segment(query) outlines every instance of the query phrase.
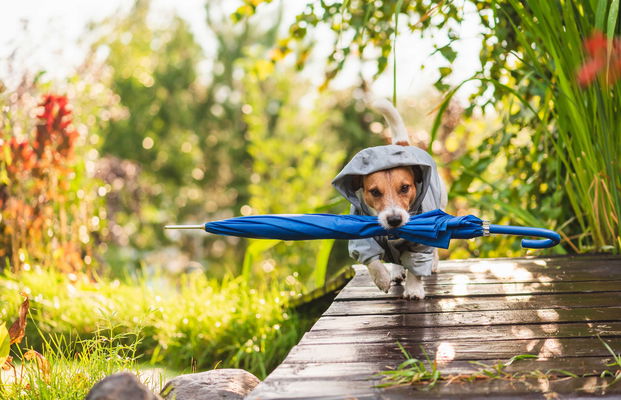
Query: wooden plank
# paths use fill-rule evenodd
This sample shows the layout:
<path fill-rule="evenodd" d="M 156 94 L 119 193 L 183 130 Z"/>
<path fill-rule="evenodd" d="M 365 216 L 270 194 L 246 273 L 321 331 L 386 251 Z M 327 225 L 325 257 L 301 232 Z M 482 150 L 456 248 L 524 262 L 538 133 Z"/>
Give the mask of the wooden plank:
<path fill-rule="evenodd" d="M 621 263 L 621 256 L 608 254 L 593 255 L 562 256 L 544 257 L 532 257 L 534 256 L 511 258 L 451 259 L 447 260 L 442 260 L 440 264 L 440 270 L 451 271 L 451 270 L 466 271 L 474 265 L 479 265 L 476 270 L 480 270 L 480 264 L 487 265 L 493 270 L 501 268 L 507 263 L 516 264 L 533 270 L 560 269 L 558 270 L 576 271 L 586 269 L 596 265 L 606 265 L 616 269 Z"/>
<path fill-rule="evenodd" d="M 574 396 L 621 395 L 621 384 L 604 390 L 603 381 L 597 378 L 612 358 L 598 337 L 602 338 L 618 351 L 621 347 L 621 256 L 590 256 L 483 260 L 441 261 L 440 274 L 424 279 L 428 296 L 424 301 L 401 300 L 402 287 L 393 287 L 388 295 L 381 292 L 371 282 L 365 267 L 357 267 L 356 276 L 341 292 L 328 310 L 272 374 L 251 393 L 248 399 L 321 399 L 354 398 L 359 399 L 460 398 L 467 397 L 540 398 L 543 392 L 553 398 L 553 392 Z M 411 387 L 380 389 L 372 387 L 380 381 L 375 372 L 395 367 L 404 360 L 396 342 L 400 343 L 415 357 L 443 355 L 453 360 L 439 366 L 444 375 L 476 371 L 469 361 L 480 361 L 490 364 L 506 361 L 517 354 L 533 354 L 539 358 L 519 361 L 505 368 L 509 373 L 561 369 L 568 370 L 586 377 L 550 381 L 533 379 L 522 382 L 486 381 L 469 384 L 441 384 L 430 391 L 421 391 Z"/>
<path fill-rule="evenodd" d="M 602 338 L 617 337 L 621 336 L 621 322 L 609 323 L 585 322 L 576 323 L 515 325 L 465 326 L 458 329 L 451 327 L 416 328 L 398 327 L 387 329 L 350 329 L 328 330 L 314 329 L 306 333 L 299 344 L 371 343 L 390 342 L 394 343 L 410 340 L 421 342 L 454 341 L 475 341 L 481 343 L 485 342 L 512 339 L 542 339 L 553 338 L 594 337 L 601 336 Z"/>
<path fill-rule="evenodd" d="M 608 380 L 591 377 L 585 378 L 568 378 L 550 381 L 533 379 L 522 381 L 511 381 L 499 380 L 481 381 L 474 383 L 441 383 L 431 390 L 427 391 L 419 390 L 415 387 L 399 387 L 387 389 L 378 389 L 373 387 L 378 381 L 361 382 L 357 381 L 313 380 L 280 379 L 276 381 L 268 380 L 264 382 L 245 398 L 249 400 L 270 399 L 319 399 L 396 400 L 416 398 L 446 398 L 450 397 L 461 398 L 479 398 L 488 397 L 510 399 L 542 399 L 542 393 L 572 394 L 579 398 L 589 398 L 593 396 L 611 395 L 615 396 L 621 394 L 621 384 L 606 388 L 605 384 Z"/>
<path fill-rule="evenodd" d="M 621 292 L 613 292 L 611 293 L 589 293 L 549 294 L 533 296 L 529 295 L 518 295 L 508 298 L 504 296 L 500 297 L 463 297 L 458 299 L 430 298 L 423 301 L 414 301 L 402 299 L 345 300 L 333 302 L 323 316 L 342 316 L 380 314 L 389 315 L 393 314 L 468 311 L 504 311 L 519 310 L 560 309 L 567 310 L 577 308 L 588 308 L 617 306 L 621 304 Z"/>
<path fill-rule="evenodd" d="M 387 361 L 371 362 L 315 363 L 295 363 L 283 362 L 270 376 L 270 380 L 280 379 L 319 380 L 338 380 L 359 381 L 378 380 L 377 374 L 381 371 L 393 370 L 399 364 Z M 599 376 L 604 369 L 609 369 L 606 364 L 610 359 L 599 357 L 575 357 L 577 358 L 533 359 L 527 359 L 519 361 L 505 367 L 504 371 L 511 374 L 529 371 L 540 371 L 560 375 L 557 370 L 565 370 L 580 376 Z M 453 361 L 446 364 L 439 364 L 437 368 L 443 376 L 459 374 L 474 374 L 483 367 L 467 361 Z M 484 363 L 491 366 L 501 363 L 507 363 L 506 359 L 500 360 L 488 360 Z"/>
<path fill-rule="evenodd" d="M 485 342 L 484 346 L 479 343 L 470 341 L 466 342 L 457 341 L 435 342 L 420 343 L 415 340 L 402 341 L 401 345 L 414 357 L 423 359 L 426 353 L 433 359 L 440 347 L 440 354 L 452 354 L 450 358 L 459 361 L 496 360 L 507 360 L 516 355 L 527 354 L 535 355 L 539 358 L 610 357 L 608 350 L 595 338 L 569 338 L 561 339 L 552 338 L 546 339 L 522 340 L 518 339 Z M 392 362 L 395 366 L 404 360 L 400 350 L 395 342 L 383 343 L 358 343 L 316 344 L 310 345 L 300 344 L 293 348 L 284 362 L 289 364 L 324 363 Z M 605 339 L 612 348 L 621 349 L 621 337 Z"/>
<path fill-rule="evenodd" d="M 569 310 L 553 309 L 541 309 L 536 311 L 526 310 L 517 310 L 508 312 L 484 311 L 441 313 L 409 314 L 347 316 L 321 317 L 310 331 L 323 330 L 337 331 L 343 329 L 392 329 L 396 327 L 453 327 L 499 325 L 531 324 L 575 322 L 621 322 L 621 307 L 609 307 L 607 308 L 581 308 Z"/>
<path fill-rule="evenodd" d="M 616 276 L 616 280 L 621 279 L 621 274 L 612 274 L 610 265 L 598 264 L 584 268 L 578 270 L 552 269 L 545 269 L 537 268 L 529 269 L 524 266 L 507 267 L 493 271 L 486 270 L 476 272 L 445 268 L 441 267 L 438 273 L 428 277 L 424 277 L 423 281 L 428 285 L 440 284 L 459 285 L 465 282 L 472 284 L 484 284 L 504 282 L 521 283 L 556 282 L 564 281 L 583 282 L 609 280 Z M 366 267 L 356 267 L 356 275 L 349 284 L 353 286 L 367 286 L 368 274 Z M 473 265 L 472 269 L 477 270 Z M 617 268 L 621 268 L 621 264 Z"/>
<path fill-rule="evenodd" d="M 610 280 L 598 282 L 566 282 L 544 283 L 504 283 L 480 285 L 435 285 L 424 287 L 428 298 L 447 298 L 477 296 L 493 296 L 530 295 L 559 293 L 596 293 L 621 292 L 621 281 Z M 403 292 L 403 286 L 392 286 L 388 294 L 383 292 L 371 285 L 363 287 L 353 287 L 347 286 L 337 295 L 336 300 L 392 299 L 401 297 Z"/>

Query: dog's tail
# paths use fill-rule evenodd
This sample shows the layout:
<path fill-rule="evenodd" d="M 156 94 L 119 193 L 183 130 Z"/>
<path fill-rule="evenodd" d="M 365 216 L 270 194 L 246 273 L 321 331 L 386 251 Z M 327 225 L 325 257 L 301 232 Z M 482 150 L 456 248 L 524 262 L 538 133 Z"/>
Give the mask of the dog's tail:
<path fill-rule="evenodd" d="M 382 113 L 391 129 L 392 135 L 392 144 L 407 146 L 410 145 L 409 136 L 402 119 L 396 108 L 386 99 L 376 99 L 370 102 L 370 106 L 374 109 Z"/>

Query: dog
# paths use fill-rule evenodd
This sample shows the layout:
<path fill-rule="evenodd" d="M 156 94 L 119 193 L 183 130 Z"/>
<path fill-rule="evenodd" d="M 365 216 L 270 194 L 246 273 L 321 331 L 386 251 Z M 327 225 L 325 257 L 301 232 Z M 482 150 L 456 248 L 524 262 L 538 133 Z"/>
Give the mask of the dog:
<path fill-rule="evenodd" d="M 434 161 L 428 153 L 410 144 L 409 136 L 400 115 L 390 102 L 382 99 L 372 102 L 371 106 L 383 114 L 390 128 L 392 135 L 392 144 L 365 149 L 358 153 L 343 169 L 333 181 L 333 185 L 351 202 L 353 214 L 377 216 L 380 224 L 388 230 L 397 228 L 406 224 L 409 220 L 411 214 L 416 214 L 438 208 L 445 208 L 447 203 L 447 195 L 445 187 L 439 175 Z M 393 282 L 397 283 L 405 279 L 403 296 L 408 299 L 425 299 L 424 287 L 420 277 L 427 276 L 436 271 L 439 260 L 437 249 L 399 239 L 392 240 L 385 237 L 352 240 L 349 244 L 350 255 L 367 266 L 370 276 L 380 290 L 387 292 Z"/>

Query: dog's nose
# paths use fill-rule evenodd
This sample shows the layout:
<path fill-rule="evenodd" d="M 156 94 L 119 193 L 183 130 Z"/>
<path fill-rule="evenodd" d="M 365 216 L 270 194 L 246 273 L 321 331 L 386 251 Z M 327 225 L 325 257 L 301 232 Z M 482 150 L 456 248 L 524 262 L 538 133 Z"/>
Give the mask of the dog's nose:
<path fill-rule="evenodd" d="M 388 225 L 392 227 L 397 227 L 401 225 L 402 221 L 402 217 L 399 215 L 391 215 L 393 216 L 388 216 L 387 219 Z"/>

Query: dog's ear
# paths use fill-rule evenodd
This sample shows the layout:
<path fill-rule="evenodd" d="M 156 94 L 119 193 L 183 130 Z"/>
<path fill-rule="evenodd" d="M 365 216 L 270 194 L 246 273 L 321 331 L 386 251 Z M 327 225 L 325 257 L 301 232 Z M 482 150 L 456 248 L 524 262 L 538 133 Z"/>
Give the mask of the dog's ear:
<path fill-rule="evenodd" d="M 351 178 L 351 185 L 354 192 L 361 188 L 362 188 L 363 184 L 362 180 L 362 176 L 358 175 L 352 175 Z"/>
<path fill-rule="evenodd" d="M 411 167 L 414 175 L 414 179 L 415 183 L 422 183 L 423 177 L 422 169 L 417 165 Z"/>

